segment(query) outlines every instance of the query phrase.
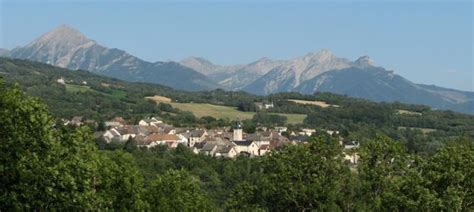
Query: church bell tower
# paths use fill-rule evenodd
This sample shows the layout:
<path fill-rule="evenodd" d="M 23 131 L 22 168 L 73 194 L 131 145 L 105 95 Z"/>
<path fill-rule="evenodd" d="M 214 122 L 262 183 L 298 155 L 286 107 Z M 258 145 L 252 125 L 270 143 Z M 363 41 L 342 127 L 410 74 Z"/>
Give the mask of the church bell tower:
<path fill-rule="evenodd" d="M 243 140 L 242 131 L 242 123 L 239 121 L 238 120 L 233 129 L 233 140 L 235 141 L 239 141 Z"/>

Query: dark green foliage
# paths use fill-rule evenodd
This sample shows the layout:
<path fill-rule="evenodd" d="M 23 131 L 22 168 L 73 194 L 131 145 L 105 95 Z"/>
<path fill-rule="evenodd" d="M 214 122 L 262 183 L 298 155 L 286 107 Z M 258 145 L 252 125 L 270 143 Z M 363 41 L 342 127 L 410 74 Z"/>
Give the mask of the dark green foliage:
<path fill-rule="evenodd" d="M 134 142 L 133 138 L 131 137 L 129 137 L 129 138 L 124 145 L 124 150 L 130 152 L 134 151 L 137 147 Z"/>
<path fill-rule="evenodd" d="M 474 211 L 474 143 L 466 139 L 461 139 L 452 144 L 450 144 L 436 153 L 427 163 L 422 174 L 425 180 L 426 189 L 432 192 L 432 195 L 438 199 L 436 210 L 457 210 L 459 211 L 469 209 Z"/>
<path fill-rule="evenodd" d="M 165 103 L 159 103 L 158 106 L 159 110 L 164 112 L 177 113 L 178 111 L 169 104 Z"/>
<path fill-rule="evenodd" d="M 256 108 L 255 102 L 251 101 L 242 101 L 237 104 L 237 109 L 241 111 L 248 112 L 253 112 L 257 111 L 257 106 Z"/>
<path fill-rule="evenodd" d="M 212 210 L 213 207 L 211 201 L 201 189 L 197 180 L 192 177 L 186 170 L 170 170 L 153 180 L 147 190 L 146 198 L 150 204 L 150 209 L 154 211 L 207 211 Z"/>
<path fill-rule="evenodd" d="M 126 210 L 139 210 L 147 208 L 147 203 L 144 199 L 144 194 L 143 189 L 144 183 L 143 178 L 134 162 L 134 158 L 130 154 L 120 151 L 115 151 L 111 152 L 103 152 L 100 156 L 100 161 L 101 165 L 100 176 L 96 179 L 92 179 L 97 181 L 98 198 L 103 198 L 103 205 L 100 205 L 99 208 L 107 208 L 121 211 Z"/>
<path fill-rule="evenodd" d="M 114 157 L 113 160 L 101 156 L 94 145 L 92 135 L 87 128 L 54 128 L 52 119 L 44 105 L 33 98 L 24 96 L 22 92 L 15 88 L 7 88 L 0 83 L 0 167 L 1 173 L 0 194 L 0 209 L 31 210 L 89 210 L 113 208 L 120 209 L 141 209 L 144 205 L 140 199 L 142 183 L 130 156 L 124 160 L 120 160 L 121 156 Z"/>
<path fill-rule="evenodd" d="M 258 113 L 257 113 L 253 116 L 252 121 L 263 126 L 283 126 L 286 124 L 287 118 L 287 117 L 275 114 L 270 114 L 262 112 Z"/>
<path fill-rule="evenodd" d="M 257 190 L 262 191 L 263 204 L 269 209 L 278 211 L 287 210 L 313 210 L 332 211 L 344 208 L 344 204 L 346 196 L 343 183 L 350 177 L 349 167 L 345 165 L 342 153 L 342 149 L 337 140 L 326 138 L 319 138 L 312 141 L 307 145 L 302 145 L 290 146 L 267 157 L 264 157 L 262 162 L 263 178 L 261 184 Z"/>

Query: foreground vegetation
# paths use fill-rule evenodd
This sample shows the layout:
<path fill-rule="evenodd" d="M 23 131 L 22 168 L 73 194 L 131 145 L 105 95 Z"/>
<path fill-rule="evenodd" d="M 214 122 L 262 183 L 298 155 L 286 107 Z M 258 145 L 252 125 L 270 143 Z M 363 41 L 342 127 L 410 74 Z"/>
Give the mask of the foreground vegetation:
<path fill-rule="evenodd" d="M 0 210 L 156 210 L 160 211 L 245 210 L 279 210 L 366 211 L 474 211 L 474 140 L 468 136 L 451 140 L 441 148 L 429 154 L 416 154 L 408 151 L 402 143 L 379 134 L 372 138 L 361 140 L 360 161 L 356 167 L 352 167 L 344 160 L 342 147 L 337 139 L 327 136 L 314 138 L 307 144 L 288 146 L 263 157 L 253 159 L 241 157 L 234 160 L 218 159 L 192 153 L 186 147 L 180 146 L 173 150 L 161 147 L 148 150 L 127 146 L 99 150 L 88 127 L 72 128 L 54 125 L 54 118 L 50 115 L 46 106 L 37 99 L 27 96 L 17 88 L 9 88 L 0 82 Z"/>

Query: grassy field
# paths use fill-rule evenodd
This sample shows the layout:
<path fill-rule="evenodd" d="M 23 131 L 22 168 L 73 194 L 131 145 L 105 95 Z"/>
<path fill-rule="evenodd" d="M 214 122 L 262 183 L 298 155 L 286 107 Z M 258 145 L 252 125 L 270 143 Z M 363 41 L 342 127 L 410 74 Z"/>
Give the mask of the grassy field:
<path fill-rule="evenodd" d="M 90 87 L 88 86 L 77 85 L 71 84 L 66 84 L 65 86 L 67 91 L 70 92 L 83 92 L 92 91 Z"/>
<path fill-rule="evenodd" d="M 240 111 L 235 108 L 227 106 L 209 104 L 197 103 L 177 103 L 171 102 L 171 99 L 161 96 L 156 96 L 152 97 L 145 97 L 151 99 L 157 102 L 157 103 L 161 102 L 170 104 L 174 107 L 184 111 L 189 111 L 193 113 L 196 117 L 211 116 L 217 118 L 227 119 L 231 120 L 235 120 L 239 119 L 242 120 L 247 119 L 251 119 L 255 113 L 253 112 L 244 112 Z M 288 123 L 293 124 L 302 123 L 306 115 L 300 114 L 282 114 L 278 113 L 278 115 L 282 115 L 287 117 Z"/>
<path fill-rule="evenodd" d="M 314 101 L 302 100 L 292 99 L 288 99 L 288 101 L 294 102 L 298 104 L 306 104 L 315 105 L 319 106 L 323 108 L 332 107 L 340 107 L 337 105 L 333 105 L 325 103 L 327 102 L 319 101 Z"/>
<path fill-rule="evenodd" d="M 156 96 L 150 97 L 145 97 L 146 99 L 150 99 L 156 102 L 172 103 L 171 102 L 173 101 L 170 98 L 162 96 L 154 95 Z"/>

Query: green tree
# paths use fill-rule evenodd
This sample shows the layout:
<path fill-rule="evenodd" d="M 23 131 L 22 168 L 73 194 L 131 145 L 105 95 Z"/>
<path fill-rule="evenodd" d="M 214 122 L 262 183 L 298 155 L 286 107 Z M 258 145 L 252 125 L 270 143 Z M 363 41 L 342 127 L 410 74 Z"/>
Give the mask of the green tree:
<path fill-rule="evenodd" d="M 132 152 L 137 149 L 137 146 L 136 146 L 134 141 L 132 137 L 130 136 L 124 145 L 123 149 L 126 151 L 131 152 Z"/>
<path fill-rule="evenodd" d="M 454 144 L 450 144 L 439 151 L 429 160 L 424 169 L 423 175 L 426 180 L 427 187 L 434 192 L 435 196 L 439 199 L 440 203 L 435 210 L 471 211 L 474 210 L 474 145 L 472 141 L 467 138 L 457 140 Z"/>
<path fill-rule="evenodd" d="M 260 202 L 262 198 L 259 191 L 259 187 L 248 182 L 244 180 L 244 182 L 238 184 L 234 190 L 230 194 L 230 195 L 225 204 L 226 208 L 231 211 L 266 211 L 262 207 Z"/>
<path fill-rule="evenodd" d="M 261 195 L 265 202 L 265 207 L 271 210 L 339 210 L 346 208 L 345 201 L 350 193 L 344 184 L 351 175 L 349 168 L 344 162 L 344 158 L 342 152 L 342 147 L 336 139 L 325 137 L 315 138 L 306 145 L 300 145 L 288 146 L 263 158 L 262 164 L 263 176 L 262 181 L 257 184 L 259 191 L 263 192 Z"/>
<path fill-rule="evenodd" d="M 98 124 L 97 129 L 95 130 L 100 131 L 106 131 L 107 129 L 107 128 L 104 121 L 100 121 Z"/>
<path fill-rule="evenodd" d="M 135 163 L 134 158 L 127 152 L 118 150 L 114 151 L 104 151 L 100 156 L 100 168 L 101 166 L 100 176 L 94 179 L 96 183 L 97 196 L 103 199 L 101 207 L 102 208 L 112 209 L 120 211 L 127 210 L 141 210 L 147 208 L 147 204 L 142 198 L 144 190 L 143 191 L 144 182 L 138 168 Z"/>
<path fill-rule="evenodd" d="M 152 181 L 148 189 L 146 196 L 151 210 L 156 211 L 204 211 L 214 209 L 206 194 L 201 189 L 197 180 L 190 176 L 188 172 L 184 170 L 170 170 Z"/>
<path fill-rule="evenodd" d="M 59 126 L 53 127 L 54 123 L 45 106 L 34 98 L 25 96 L 17 88 L 9 89 L 0 84 L 0 206 L 0 210 L 67 210 L 128 209 L 143 209 L 145 205 L 141 199 L 141 190 L 143 185 L 137 169 L 132 164 L 132 158 L 117 152 L 108 157 L 100 156 L 89 128 L 85 127 L 76 128 Z"/>
<path fill-rule="evenodd" d="M 67 210 L 82 209 L 93 209 L 100 200 L 94 197 L 94 191 L 92 177 L 97 170 L 97 162 L 94 154 L 95 146 L 90 141 L 90 135 L 86 128 L 78 128 L 65 133 L 65 130 L 54 130 L 53 125 L 53 119 L 48 113 L 46 107 L 34 98 L 24 96 L 22 92 L 15 88 L 10 89 L 0 84 L 0 163 L 1 169 L 0 204 L 3 209 L 24 209 L 28 210 L 41 209 L 45 210 L 54 208 Z"/>
<path fill-rule="evenodd" d="M 434 208 L 438 201 L 433 195 L 431 191 L 424 186 L 425 180 L 422 175 L 424 160 L 408 153 L 406 148 L 399 142 L 394 141 L 385 136 L 378 135 L 375 139 L 367 140 L 363 142 L 360 153 L 360 158 L 358 166 L 358 175 L 361 185 L 360 190 L 361 209 L 366 210 L 384 211 L 413 210 L 429 210 Z"/>
<path fill-rule="evenodd" d="M 258 112 L 260 113 L 257 113 L 253 116 L 252 121 L 256 123 L 261 124 L 265 126 L 283 126 L 285 125 L 287 121 L 287 118 L 288 117 L 275 114 L 270 114 L 262 112 Z"/>

